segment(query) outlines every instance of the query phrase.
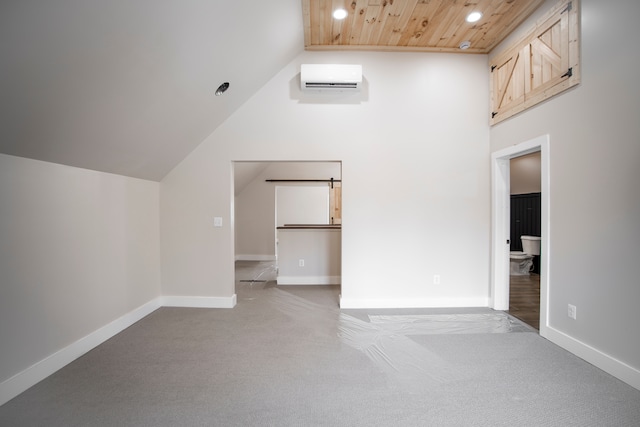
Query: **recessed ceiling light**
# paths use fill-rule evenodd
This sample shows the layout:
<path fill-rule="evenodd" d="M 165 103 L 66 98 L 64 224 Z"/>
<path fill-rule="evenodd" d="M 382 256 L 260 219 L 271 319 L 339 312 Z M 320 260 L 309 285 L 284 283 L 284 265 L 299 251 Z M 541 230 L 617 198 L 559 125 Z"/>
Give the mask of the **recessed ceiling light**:
<path fill-rule="evenodd" d="M 341 8 L 340 9 L 336 9 L 333 13 L 333 15 L 334 19 L 339 20 L 346 18 L 347 14 L 348 14 L 346 10 Z"/>
<path fill-rule="evenodd" d="M 481 19 L 482 15 L 482 13 L 478 12 L 472 12 L 466 17 L 466 21 L 471 23 L 476 22 Z"/>
<path fill-rule="evenodd" d="M 218 96 L 222 95 L 229 87 L 229 82 L 224 82 L 219 86 L 215 92 L 215 95 Z"/>

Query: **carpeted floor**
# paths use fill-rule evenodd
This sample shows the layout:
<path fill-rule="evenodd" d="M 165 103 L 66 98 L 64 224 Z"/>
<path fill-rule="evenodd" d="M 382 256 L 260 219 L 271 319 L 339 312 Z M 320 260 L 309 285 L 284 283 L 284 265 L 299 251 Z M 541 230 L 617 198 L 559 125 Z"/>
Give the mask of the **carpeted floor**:
<path fill-rule="evenodd" d="M 446 310 L 338 310 L 339 288 L 328 286 L 275 286 L 273 268 L 267 263 L 238 263 L 237 278 L 238 306 L 233 309 L 203 309 L 161 308 L 0 408 L 0 426 L 640 426 L 640 392 L 543 339 L 533 329 L 507 314 L 486 309 Z"/>

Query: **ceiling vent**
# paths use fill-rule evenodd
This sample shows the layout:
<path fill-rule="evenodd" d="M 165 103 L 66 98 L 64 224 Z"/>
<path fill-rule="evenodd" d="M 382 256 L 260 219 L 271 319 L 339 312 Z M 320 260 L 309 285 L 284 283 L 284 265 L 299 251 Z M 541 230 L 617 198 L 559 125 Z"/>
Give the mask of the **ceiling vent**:
<path fill-rule="evenodd" d="M 362 65 L 334 64 L 301 64 L 301 89 L 307 91 L 356 91 L 361 88 L 362 80 Z"/>

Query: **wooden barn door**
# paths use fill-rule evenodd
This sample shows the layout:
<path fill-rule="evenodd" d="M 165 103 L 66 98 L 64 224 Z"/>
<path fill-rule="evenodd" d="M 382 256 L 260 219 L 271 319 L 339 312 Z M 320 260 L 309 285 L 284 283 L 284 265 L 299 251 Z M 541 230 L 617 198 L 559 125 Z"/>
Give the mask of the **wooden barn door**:
<path fill-rule="evenodd" d="M 491 124 L 494 124 L 528 108 L 578 83 L 579 79 L 578 66 L 579 60 L 578 55 L 577 0 L 562 2 L 546 16 L 524 40 L 505 53 L 496 57 L 491 63 Z"/>
<path fill-rule="evenodd" d="M 330 212 L 330 224 L 342 224 L 341 217 L 341 182 L 334 182 L 330 184 L 330 198 L 329 202 Z"/>

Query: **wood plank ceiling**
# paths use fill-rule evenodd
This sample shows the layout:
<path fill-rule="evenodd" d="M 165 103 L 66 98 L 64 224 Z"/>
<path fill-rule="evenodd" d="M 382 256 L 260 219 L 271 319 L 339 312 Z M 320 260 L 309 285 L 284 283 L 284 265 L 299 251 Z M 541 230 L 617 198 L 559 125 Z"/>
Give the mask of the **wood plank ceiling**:
<path fill-rule="evenodd" d="M 535 10 L 545 0 L 322 0 L 303 0 L 305 46 L 306 50 L 365 50 L 488 53 Z M 333 10 L 343 8 L 349 13 L 345 19 L 337 20 L 332 17 Z M 481 19 L 474 23 L 466 22 L 467 15 L 473 11 L 482 13 Z M 466 40 L 471 46 L 463 50 L 459 47 Z"/>

